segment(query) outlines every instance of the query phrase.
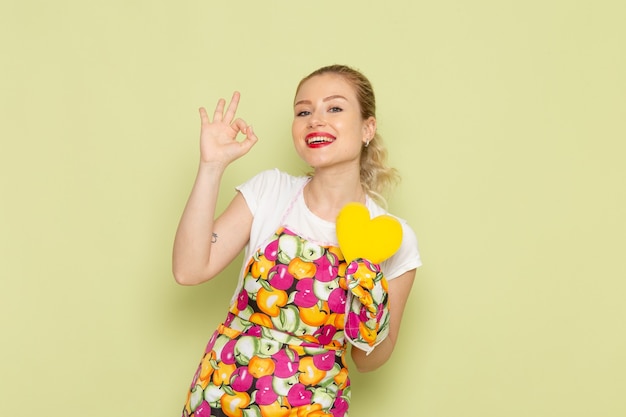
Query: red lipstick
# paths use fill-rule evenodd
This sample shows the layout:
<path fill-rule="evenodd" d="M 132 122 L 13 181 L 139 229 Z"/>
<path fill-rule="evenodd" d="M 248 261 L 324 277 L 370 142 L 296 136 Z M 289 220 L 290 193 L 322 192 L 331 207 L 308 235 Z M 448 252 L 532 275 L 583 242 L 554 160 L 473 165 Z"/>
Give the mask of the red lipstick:
<path fill-rule="evenodd" d="M 331 144 L 335 141 L 336 137 L 328 133 L 324 132 L 311 132 L 305 136 L 307 146 L 311 148 L 318 148 L 326 146 Z"/>

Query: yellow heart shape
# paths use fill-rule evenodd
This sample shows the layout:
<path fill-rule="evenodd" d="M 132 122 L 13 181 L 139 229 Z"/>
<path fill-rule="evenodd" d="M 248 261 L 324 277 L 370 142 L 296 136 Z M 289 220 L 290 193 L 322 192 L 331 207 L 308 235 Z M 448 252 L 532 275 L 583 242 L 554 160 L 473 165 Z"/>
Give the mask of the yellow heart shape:
<path fill-rule="evenodd" d="M 370 214 L 366 206 L 357 202 L 348 204 L 341 209 L 336 221 L 336 230 L 339 246 L 347 262 L 360 258 L 366 259 L 374 263 L 379 263 L 390 257 L 399 249 L 402 239 L 402 227 L 398 220 L 388 215 L 382 215 L 371 219 Z"/>

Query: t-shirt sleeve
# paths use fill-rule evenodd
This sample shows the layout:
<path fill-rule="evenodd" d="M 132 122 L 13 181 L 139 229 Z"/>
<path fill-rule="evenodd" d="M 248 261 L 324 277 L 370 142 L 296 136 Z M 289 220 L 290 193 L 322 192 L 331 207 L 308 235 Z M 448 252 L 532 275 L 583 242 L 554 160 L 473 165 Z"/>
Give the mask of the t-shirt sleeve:
<path fill-rule="evenodd" d="M 401 246 L 395 254 L 381 264 L 386 279 L 390 280 L 398 277 L 406 272 L 421 266 L 421 260 L 418 247 L 417 237 L 411 227 L 404 220 L 400 219 L 399 220 L 402 226 L 403 233 Z"/>
<path fill-rule="evenodd" d="M 253 216 L 258 214 L 260 207 L 259 203 L 262 201 L 274 201 L 279 190 L 281 177 L 280 171 L 277 169 L 272 169 L 270 170 L 262 171 L 239 186 L 234 188 L 241 193 L 245 200 Z"/>
<path fill-rule="evenodd" d="M 277 169 L 272 169 L 261 172 L 236 188 L 244 198 L 253 217 L 249 244 L 246 250 L 246 257 L 263 244 L 277 229 L 281 224 L 281 220 L 287 206 L 292 199 L 293 191 L 297 185 L 297 179 Z"/>

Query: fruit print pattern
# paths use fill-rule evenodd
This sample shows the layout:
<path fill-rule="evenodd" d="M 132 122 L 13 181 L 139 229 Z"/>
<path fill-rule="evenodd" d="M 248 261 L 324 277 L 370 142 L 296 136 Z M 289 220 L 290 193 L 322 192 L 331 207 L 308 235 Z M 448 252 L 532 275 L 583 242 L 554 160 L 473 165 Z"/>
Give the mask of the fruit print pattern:
<path fill-rule="evenodd" d="M 362 289 L 350 295 L 353 299 L 366 301 L 367 294 L 374 293 L 369 286 L 368 278 L 379 287 L 385 282 L 379 266 L 360 260 L 347 265 L 339 248 L 321 246 L 304 239 L 282 226 L 264 247 L 256 253 L 246 266 L 241 290 L 229 310 L 226 320 L 211 337 L 192 382 L 183 411 L 182 417 L 347 417 L 351 390 L 346 361 L 346 336 L 344 331 L 349 287 Z M 377 305 L 369 303 L 376 311 L 372 313 L 365 306 L 351 307 L 347 322 L 359 328 L 365 323 L 371 324 L 372 317 L 382 318 Z M 370 345 L 371 331 L 361 335 L 351 330 L 350 340 Z M 359 268 L 368 270 L 365 281 L 359 278 L 365 272 Z M 346 280 L 347 268 L 352 268 Z"/>
<path fill-rule="evenodd" d="M 362 258 L 358 258 L 347 265 L 346 278 L 348 288 L 347 297 L 347 305 L 348 309 L 344 332 L 347 340 L 352 344 L 365 351 L 369 354 L 374 348 L 378 344 L 388 336 L 389 330 L 389 314 L 388 283 L 381 270 L 380 266 Z"/>

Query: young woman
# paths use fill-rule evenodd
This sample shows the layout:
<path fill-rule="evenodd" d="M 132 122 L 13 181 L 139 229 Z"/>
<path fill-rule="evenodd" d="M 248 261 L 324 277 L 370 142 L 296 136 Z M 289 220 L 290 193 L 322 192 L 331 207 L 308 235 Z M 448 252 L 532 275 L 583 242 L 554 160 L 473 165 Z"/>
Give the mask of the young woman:
<path fill-rule="evenodd" d="M 345 355 L 348 349 L 358 370 L 364 372 L 376 369 L 389 359 L 397 340 L 403 312 L 420 261 L 415 234 L 402 219 L 402 241 L 399 251 L 378 266 L 384 275 L 389 307 L 388 334 L 370 353 L 344 338 L 347 287 L 345 283 L 346 261 L 338 245 L 334 224 L 340 211 L 349 202 L 359 202 L 366 206 L 372 218 L 383 214 L 381 193 L 396 181 L 396 171 L 386 166 L 386 151 L 376 130 L 375 99 L 371 84 L 360 72 L 345 66 L 335 65 L 321 68 L 303 79 L 296 90 L 292 131 L 294 145 L 299 156 L 314 170 L 310 175 L 297 177 L 275 170 L 262 172 L 237 188 L 237 193 L 225 211 L 217 217 L 215 211 L 221 177 L 229 164 L 247 153 L 258 140 L 251 126 L 235 116 L 240 96 L 235 92 L 228 107 L 223 99 L 219 100 L 212 118 L 201 108 L 201 147 L 199 171 L 176 234 L 173 256 L 173 270 L 176 281 L 183 285 L 195 285 L 212 279 L 245 248 L 245 260 L 227 317 L 210 339 L 191 385 L 182 416 L 346 416 L 350 400 L 350 383 Z M 246 135 L 244 140 L 236 141 L 238 134 Z"/>

